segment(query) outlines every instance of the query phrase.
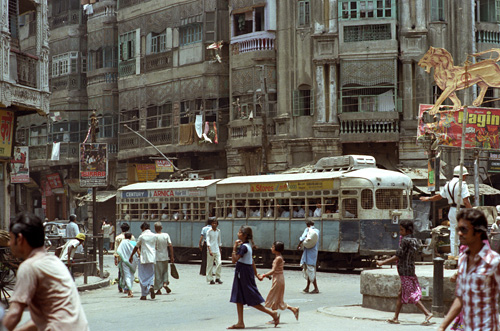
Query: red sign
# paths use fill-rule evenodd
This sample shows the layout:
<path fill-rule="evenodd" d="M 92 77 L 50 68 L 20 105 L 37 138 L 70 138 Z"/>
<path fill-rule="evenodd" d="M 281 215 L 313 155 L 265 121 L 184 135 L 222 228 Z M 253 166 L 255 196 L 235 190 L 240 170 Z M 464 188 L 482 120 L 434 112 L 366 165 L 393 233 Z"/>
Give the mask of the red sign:
<path fill-rule="evenodd" d="M 496 149 L 500 149 L 499 133 L 500 121 L 500 109 L 473 107 L 467 108 L 467 120 L 465 142 L 465 148 Z M 432 105 L 420 105 L 420 114 L 417 138 L 430 134 L 435 136 L 439 141 L 439 145 L 454 147 L 461 147 L 462 127 L 464 120 L 464 115 L 463 108 L 457 111 L 449 110 L 440 110 L 436 115 L 436 121 L 431 123 L 424 123 L 423 118 L 424 112 L 432 108 Z"/>
<path fill-rule="evenodd" d="M 52 190 L 48 181 L 42 180 L 41 183 L 41 188 L 42 186 L 44 196 L 52 196 Z"/>
<path fill-rule="evenodd" d="M 63 185 L 59 174 L 58 173 L 54 173 L 46 176 L 47 177 L 47 181 L 51 189 L 62 188 L 63 188 Z"/>

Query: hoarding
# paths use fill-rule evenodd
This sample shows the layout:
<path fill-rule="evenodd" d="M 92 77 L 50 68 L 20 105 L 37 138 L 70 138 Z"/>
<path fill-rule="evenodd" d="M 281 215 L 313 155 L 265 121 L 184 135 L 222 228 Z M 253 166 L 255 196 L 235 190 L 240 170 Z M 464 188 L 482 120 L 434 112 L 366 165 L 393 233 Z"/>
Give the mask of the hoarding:
<path fill-rule="evenodd" d="M 172 172 L 174 171 L 173 164 L 168 160 L 156 160 L 155 163 L 156 168 L 156 172 L 160 173 L 161 172 Z"/>
<path fill-rule="evenodd" d="M 10 111 L 0 110 L 0 157 L 11 157 L 12 151 L 12 146 L 14 122 L 14 113 Z"/>
<path fill-rule="evenodd" d="M 30 183 L 29 170 L 29 148 L 26 146 L 19 146 L 14 149 L 13 157 L 11 160 L 11 183 Z"/>
<path fill-rule="evenodd" d="M 500 109 L 477 107 L 468 107 L 467 114 L 467 121 L 465 141 L 465 148 L 476 148 L 490 150 L 500 149 L 499 133 L 500 121 Z M 435 136 L 439 145 L 453 147 L 461 147 L 462 127 L 464 120 L 464 116 L 463 108 L 457 111 L 449 110 L 440 110 L 436 115 L 435 121 L 431 123 L 424 123 L 424 113 L 432 108 L 434 105 L 420 105 L 417 139 L 430 134 Z"/>
<path fill-rule="evenodd" d="M 80 187 L 90 187 L 107 186 L 108 164 L 107 143 L 88 143 L 86 144 L 80 144 Z"/>

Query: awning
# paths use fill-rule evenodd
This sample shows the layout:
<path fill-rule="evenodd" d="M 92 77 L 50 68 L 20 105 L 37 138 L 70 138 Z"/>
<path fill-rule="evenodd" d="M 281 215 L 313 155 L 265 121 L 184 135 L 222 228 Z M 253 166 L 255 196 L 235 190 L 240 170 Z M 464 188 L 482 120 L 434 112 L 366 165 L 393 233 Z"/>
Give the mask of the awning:
<path fill-rule="evenodd" d="M 497 189 L 490 186 L 489 185 L 480 183 L 479 186 L 479 191 L 480 195 L 496 195 L 500 194 L 500 190 Z M 431 194 L 426 186 L 414 186 L 414 194 L 424 193 L 425 194 Z M 468 187 L 470 195 L 472 196 L 475 194 L 474 185 L 475 184 L 468 184 Z"/>
<path fill-rule="evenodd" d="M 110 199 L 114 198 L 116 195 L 116 191 L 97 191 L 96 194 L 96 202 L 98 202 L 99 203 L 108 201 Z M 87 202 L 91 202 L 93 201 L 92 194 L 88 194 L 83 197 L 83 201 Z"/>

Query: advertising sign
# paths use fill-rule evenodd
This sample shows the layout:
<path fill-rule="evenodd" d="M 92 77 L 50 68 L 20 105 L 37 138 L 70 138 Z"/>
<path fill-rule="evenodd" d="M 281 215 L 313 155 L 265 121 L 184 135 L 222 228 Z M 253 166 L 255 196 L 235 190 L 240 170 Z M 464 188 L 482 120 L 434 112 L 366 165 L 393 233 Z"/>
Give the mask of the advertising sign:
<path fill-rule="evenodd" d="M 496 149 L 500 149 L 499 135 L 500 119 L 500 109 L 473 107 L 468 107 L 467 121 L 465 143 L 465 148 Z M 452 147 L 461 147 L 462 125 L 464 121 L 463 114 L 463 108 L 457 111 L 449 110 L 441 110 L 436 115 L 436 121 L 431 123 L 424 123 L 424 112 L 429 110 L 434 106 L 430 105 L 420 105 L 418 130 L 417 139 L 428 134 L 433 134 L 438 140 L 440 145 Z"/>
<path fill-rule="evenodd" d="M 16 147 L 14 150 L 13 157 L 11 160 L 11 183 L 30 183 L 29 170 L 29 149 L 26 145 L 22 147 Z"/>
<path fill-rule="evenodd" d="M 0 110 L 0 157 L 11 157 L 12 149 L 13 132 L 14 122 L 14 113 L 10 111 Z"/>
<path fill-rule="evenodd" d="M 151 181 L 155 179 L 156 179 L 157 175 L 156 168 L 155 164 L 136 164 L 135 167 L 136 165 L 137 180 L 140 182 Z"/>
<path fill-rule="evenodd" d="M 179 189 L 175 190 L 155 190 L 151 191 L 151 197 L 184 197 L 191 196 L 189 197 L 196 196 L 202 196 L 202 193 L 204 193 L 204 190 L 196 190 L 190 189 L 192 190 L 182 189 Z"/>
<path fill-rule="evenodd" d="M 296 191 L 319 190 L 326 190 L 333 189 L 333 180 L 325 180 L 323 181 L 305 181 L 273 183 L 258 183 L 250 185 L 250 192 L 275 192 Z"/>
<path fill-rule="evenodd" d="M 148 191 L 146 190 L 135 190 L 133 191 L 122 191 L 122 193 L 121 197 L 124 198 L 128 199 L 129 198 L 143 198 L 148 197 Z"/>
<path fill-rule="evenodd" d="M 491 173 L 500 173 L 500 152 L 489 152 L 488 167 L 488 172 Z"/>
<path fill-rule="evenodd" d="M 88 143 L 86 144 L 80 144 L 80 187 L 90 187 L 107 186 L 108 164 L 107 143 Z"/>
<path fill-rule="evenodd" d="M 174 171 L 173 164 L 168 160 L 156 160 L 155 163 L 156 168 L 156 172 L 172 172 Z"/>
<path fill-rule="evenodd" d="M 54 173 L 46 176 L 47 180 L 47 182 L 52 190 L 54 189 L 63 188 L 63 186 L 59 173 Z"/>

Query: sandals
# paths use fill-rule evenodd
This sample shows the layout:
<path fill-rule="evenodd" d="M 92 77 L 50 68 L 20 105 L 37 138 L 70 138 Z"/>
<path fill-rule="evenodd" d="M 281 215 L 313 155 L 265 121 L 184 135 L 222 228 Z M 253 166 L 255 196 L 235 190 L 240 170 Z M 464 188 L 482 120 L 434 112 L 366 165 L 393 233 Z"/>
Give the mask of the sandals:
<path fill-rule="evenodd" d="M 293 313 L 297 321 L 298 321 L 299 317 L 299 308 L 298 306 L 294 312 L 293 310 Z"/>
<path fill-rule="evenodd" d="M 388 319 L 387 322 L 391 324 L 400 324 L 399 320 L 393 319 Z"/>
<path fill-rule="evenodd" d="M 278 311 L 277 314 L 276 318 L 273 318 L 274 325 L 275 329 L 278 325 L 280 321 L 280 314 Z"/>
<path fill-rule="evenodd" d="M 243 329 L 245 328 L 244 324 L 243 326 L 236 324 L 235 324 L 231 326 L 226 329 Z"/>
<path fill-rule="evenodd" d="M 430 325 L 435 323 L 431 322 L 430 321 L 430 320 L 433 316 L 433 314 L 430 314 L 428 317 L 427 315 L 424 321 L 424 322 L 421 323 L 421 325 Z"/>
<path fill-rule="evenodd" d="M 309 289 L 307 288 L 306 288 L 302 290 L 302 292 L 307 293 L 309 293 Z"/>
<path fill-rule="evenodd" d="M 319 290 L 317 289 L 315 289 L 309 293 L 314 294 L 318 294 L 319 292 Z"/>

